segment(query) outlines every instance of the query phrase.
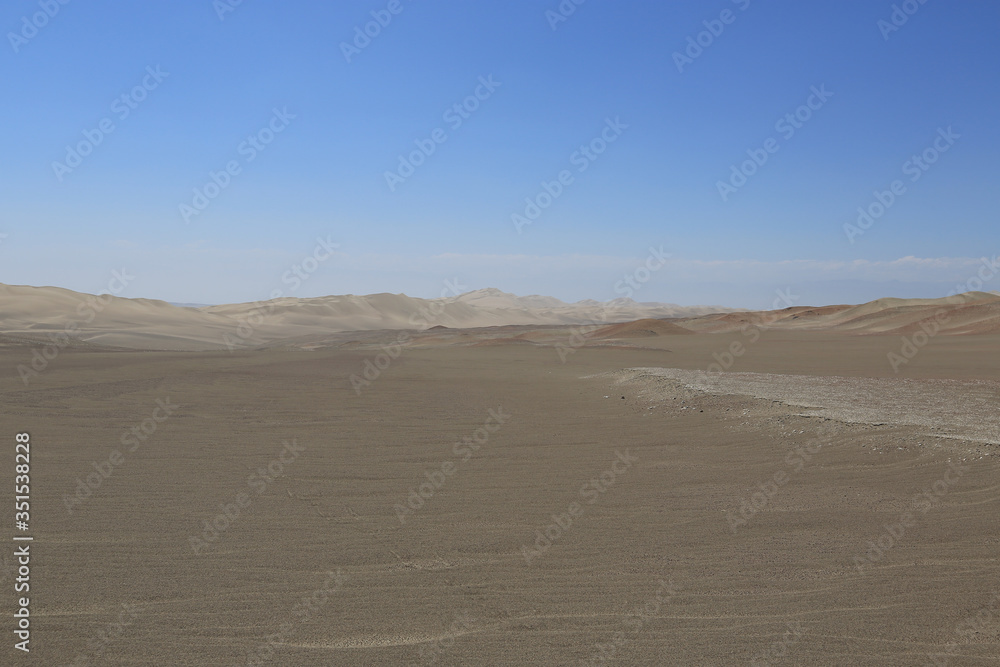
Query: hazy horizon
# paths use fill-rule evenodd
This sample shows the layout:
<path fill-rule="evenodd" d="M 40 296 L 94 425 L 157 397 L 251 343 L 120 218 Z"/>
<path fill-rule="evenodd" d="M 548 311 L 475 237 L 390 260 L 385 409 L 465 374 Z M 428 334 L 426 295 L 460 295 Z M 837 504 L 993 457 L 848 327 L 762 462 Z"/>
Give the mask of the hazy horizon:
<path fill-rule="evenodd" d="M 666 305 L 688 307 L 720 307 L 728 309 L 765 310 L 778 310 L 793 306 L 810 306 L 819 307 L 837 305 L 858 305 L 881 299 L 899 298 L 904 299 L 941 299 L 966 293 L 981 292 L 1000 296 L 1000 290 L 983 289 L 979 290 L 970 289 L 962 291 L 953 290 L 948 294 L 905 296 L 894 294 L 885 294 L 875 298 L 848 304 L 844 302 L 836 303 L 804 302 L 799 295 L 787 290 L 776 290 L 771 296 L 771 304 L 758 308 L 746 306 L 706 303 L 682 303 L 646 300 L 632 296 L 621 295 L 603 300 L 587 297 L 570 301 L 549 294 L 531 293 L 518 294 L 491 287 L 468 289 L 456 293 L 455 288 L 465 287 L 456 281 L 445 281 L 448 286 L 440 296 L 420 296 L 400 291 L 376 292 L 364 294 L 319 294 L 311 296 L 284 294 L 246 301 L 215 302 L 181 301 L 139 294 L 126 296 L 119 287 L 127 287 L 127 283 L 113 281 L 111 288 L 94 292 L 84 292 L 56 285 L 21 285 L 1 283 L 0 286 L 66 289 L 83 294 L 100 296 L 105 294 L 128 299 L 140 299 L 162 301 L 174 306 L 194 308 L 255 303 L 282 298 L 317 299 L 332 297 L 350 297 L 363 298 L 385 294 L 431 300 L 438 298 L 450 299 L 491 291 L 515 298 L 554 298 L 568 306 L 589 302 L 606 303 L 621 301 L 632 301 L 639 305 Z"/>

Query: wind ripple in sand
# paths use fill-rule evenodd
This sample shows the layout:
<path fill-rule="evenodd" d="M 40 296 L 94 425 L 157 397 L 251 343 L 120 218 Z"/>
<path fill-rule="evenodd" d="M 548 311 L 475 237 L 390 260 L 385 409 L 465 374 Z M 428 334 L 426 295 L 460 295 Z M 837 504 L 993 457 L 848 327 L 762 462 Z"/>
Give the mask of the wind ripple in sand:
<path fill-rule="evenodd" d="M 782 402 L 789 405 L 810 408 L 805 414 L 851 423 L 921 426 L 933 429 L 937 437 L 951 437 L 997 445 L 1000 441 L 1000 382 L 980 380 L 925 380 L 787 375 L 756 373 L 714 373 L 668 368 L 634 368 L 610 373 L 622 383 L 642 383 L 655 392 L 660 378 L 679 382 L 690 389 L 712 394 L 743 395 Z"/>

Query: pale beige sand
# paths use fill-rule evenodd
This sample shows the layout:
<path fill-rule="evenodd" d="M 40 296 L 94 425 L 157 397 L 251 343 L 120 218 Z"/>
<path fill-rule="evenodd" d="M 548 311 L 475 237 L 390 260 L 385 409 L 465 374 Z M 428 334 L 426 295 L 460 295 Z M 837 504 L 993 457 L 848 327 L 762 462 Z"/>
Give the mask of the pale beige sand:
<path fill-rule="evenodd" d="M 268 301 L 192 308 L 177 307 L 162 301 L 102 296 L 100 302 L 95 296 L 52 287 L 0 286 L 0 334 L 43 341 L 51 334 L 67 333 L 74 341 L 135 349 L 188 351 L 253 347 L 291 341 L 308 344 L 323 340 L 333 332 L 398 329 L 426 329 L 437 325 L 454 328 L 623 322 L 644 318 L 688 317 L 727 310 L 708 306 L 685 307 L 668 304 L 641 304 L 628 299 L 567 304 L 550 297 L 519 297 L 490 288 L 452 297 L 429 300 L 390 294 L 332 296 L 312 298 L 285 297 Z"/>

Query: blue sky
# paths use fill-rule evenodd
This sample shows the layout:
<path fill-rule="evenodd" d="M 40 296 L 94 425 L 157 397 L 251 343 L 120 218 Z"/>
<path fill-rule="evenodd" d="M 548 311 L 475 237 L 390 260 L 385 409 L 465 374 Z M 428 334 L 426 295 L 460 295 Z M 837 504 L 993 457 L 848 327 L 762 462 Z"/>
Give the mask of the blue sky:
<path fill-rule="evenodd" d="M 453 279 L 465 287 L 551 295 L 567 300 L 616 298 L 614 286 L 660 247 L 673 258 L 632 296 L 635 300 L 768 307 L 777 289 L 790 290 L 801 303 L 859 302 L 883 296 L 943 296 L 973 276 L 981 258 L 997 256 L 1000 75 L 1000 4 L 911 0 L 894 3 L 866 0 L 820 3 L 771 0 L 567 2 L 537 0 L 496 3 L 406 0 L 339 3 L 187 0 L 109 1 L 11 0 L 0 11 L 0 83 L 4 94 L 0 199 L 0 282 L 102 291 L 116 269 L 135 276 L 121 295 L 203 303 L 258 300 L 280 290 L 292 296 L 387 292 L 437 297 Z M 313 253 L 319 237 L 339 248 L 293 289 L 281 276 Z M 845 230 L 895 182 L 900 193 L 866 229 Z M 720 195 L 720 185 L 755 154 L 746 181 Z M 540 196 L 546 207 L 527 225 L 511 221 Z M 419 147 L 434 148 L 410 174 L 399 162 Z M 377 17 L 392 19 L 374 37 L 353 41 Z M 567 183 L 549 205 L 542 183 L 557 183 L 562 172 Z M 927 150 L 934 164 L 906 164 Z"/>

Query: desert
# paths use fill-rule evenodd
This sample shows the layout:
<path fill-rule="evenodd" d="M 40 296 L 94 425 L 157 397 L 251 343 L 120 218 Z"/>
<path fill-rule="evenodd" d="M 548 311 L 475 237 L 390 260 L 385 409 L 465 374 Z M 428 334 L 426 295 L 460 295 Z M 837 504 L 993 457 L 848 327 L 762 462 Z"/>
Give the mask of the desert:
<path fill-rule="evenodd" d="M 1000 78 L 1000 3 L 905 0 L 655 2 L 651 0 L 160 2 L 28 0 L 0 4 L 0 116 L 0 489 L 0 667 L 458 667 L 1000 667 L 1000 256 L 997 251 Z"/>
<path fill-rule="evenodd" d="M 30 431 L 33 476 L 32 620 L 45 640 L 35 657 L 47 664 L 165 664 L 297 664 L 777 664 L 989 664 L 997 655 L 997 484 L 996 294 L 964 298 L 783 311 L 726 313 L 608 323 L 529 324 L 412 330 L 376 329 L 315 335 L 337 315 L 314 315 L 310 302 L 277 305 L 269 338 L 253 348 L 227 349 L 220 339 L 244 308 L 193 309 L 114 298 L 38 375 L 7 374 L 0 383 L 6 433 Z M 4 300 L 4 366 L 30 365 L 33 352 L 53 344 L 16 318 L 28 297 L 9 287 Z M 889 361 L 909 332 L 934 319 L 954 318 L 896 370 Z M 162 337 L 150 338 L 136 324 L 156 315 Z M 45 320 L 45 333 L 66 326 L 56 315 Z M 14 579 L 16 562 L 6 555 L 5 580 Z"/>

